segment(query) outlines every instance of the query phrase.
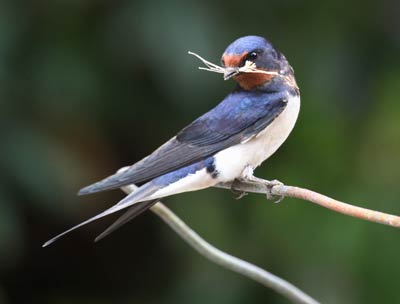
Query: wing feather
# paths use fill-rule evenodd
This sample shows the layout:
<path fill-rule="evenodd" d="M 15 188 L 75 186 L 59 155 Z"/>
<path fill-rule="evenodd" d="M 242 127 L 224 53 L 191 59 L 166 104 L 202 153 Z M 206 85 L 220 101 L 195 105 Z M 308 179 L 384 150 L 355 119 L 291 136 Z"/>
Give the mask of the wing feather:
<path fill-rule="evenodd" d="M 238 144 L 255 135 L 266 127 L 283 111 L 286 106 L 287 93 L 281 92 L 255 95 L 244 91 L 231 93 L 216 107 L 202 116 L 178 133 L 178 135 L 167 142 L 147 157 L 136 163 L 124 172 L 115 174 L 80 190 L 80 195 L 118 188 L 130 184 L 140 184 L 159 176 L 199 161 L 233 145 Z"/>

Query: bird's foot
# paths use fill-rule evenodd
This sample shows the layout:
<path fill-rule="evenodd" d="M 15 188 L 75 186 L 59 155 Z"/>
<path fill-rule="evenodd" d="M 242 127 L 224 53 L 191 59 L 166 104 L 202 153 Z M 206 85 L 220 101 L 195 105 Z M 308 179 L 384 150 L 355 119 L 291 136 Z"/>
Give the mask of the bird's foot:
<path fill-rule="evenodd" d="M 272 189 L 274 186 L 283 185 L 283 183 L 277 180 L 268 181 L 254 176 L 253 173 L 253 169 L 249 166 L 248 165 L 243 172 L 243 176 L 241 180 L 245 182 L 264 185 L 266 190 L 266 196 L 268 200 L 272 200 L 276 199 L 277 196 L 272 193 Z M 278 197 L 278 199 L 274 202 L 276 203 L 280 203 L 284 198 L 285 197 L 282 195 Z"/>
<path fill-rule="evenodd" d="M 253 168 L 249 165 L 244 168 L 241 176 L 233 181 L 231 188 L 232 192 L 237 193 L 237 199 L 239 199 L 248 193 L 244 193 L 246 192 L 235 190 L 240 187 L 235 188 L 235 184 L 242 183 L 248 183 L 256 185 L 260 185 L 265 187 L 265 192 L 267 200 L 275 200 L 275 203 L 280 203 L 284 199 L 284 195 L 273 195 L 273 187 L 276 186 L 283 185 L 283 183 L 277 180 L 273 180 L 271 181 L 262 179 L 254 176 L 253 173 Z"/>
<path fill-rule="evenodd" d="M 286 197 L 283 195 L 277 196 L 273 194 L 272 192 L 272 188 L 275 186 L 283 185 L 283 183 L 277 180 L 267 181 L 269 180 L 262 180 L 263 184 L 265 185 L 267 190 L 266 195 L 267 199 L 270 200 L 274 200 L 276 201 L 273 203 L 279 203 Z M 279 199 L 275 200 L 276 198 L 276 197 Z"/>
<path fill-rule="evenodd" d="M 236 179 L 232 182 L 231 187 L 230 191 L 234 194 L 234 198 L 238 200 L 249 194 L 247 192 L 235 189 L 235 184 L 236 186 L 239 182 L 240 184 L 240 180 Z"/>

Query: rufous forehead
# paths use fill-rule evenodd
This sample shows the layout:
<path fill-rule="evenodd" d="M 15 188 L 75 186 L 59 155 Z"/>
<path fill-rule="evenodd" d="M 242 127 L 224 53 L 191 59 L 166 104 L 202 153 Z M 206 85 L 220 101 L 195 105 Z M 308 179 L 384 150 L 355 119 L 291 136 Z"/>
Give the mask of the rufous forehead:
<path fill-rule="evenodd" d="M 241 54 L 223 54 L 222 58 L 226 67 L 235 67 L 239 66 L 242 60 L 248 53 L 249 52 L 244 52 Z"/>

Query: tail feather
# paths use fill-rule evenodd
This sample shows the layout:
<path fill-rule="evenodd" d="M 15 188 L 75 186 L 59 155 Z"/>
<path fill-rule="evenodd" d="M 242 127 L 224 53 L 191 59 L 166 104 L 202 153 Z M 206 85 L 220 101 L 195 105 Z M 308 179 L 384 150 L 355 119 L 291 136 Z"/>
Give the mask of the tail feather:
<path fill-rule="evenodd" d="M 157 204 L 157 200 L 153 200 L 151 201 L 147 201 L 139 203 L 136 204 L 131 207 L 109 227 L 106 230 L 96 237 L 95 242 L 97 242 L 121 227 L 122 226 L 148 209 L 152 207 L 156 202 Z"/>
<path fill-rule="evenodd" d="M 155 192 L 161 188 L 150 182 L 140 187 L 137 191 L 136 191 L 128 195 L 117 204 L 97 215 L 67 230 L 51 239 L 42 245 L 42 247 L 46 247 L 60 238 L 65 235 L 77 229 L 78 228 L 83 226 L 96 220 L 138 203 L 143 202 L 148 200 L 151 195 Z"/>

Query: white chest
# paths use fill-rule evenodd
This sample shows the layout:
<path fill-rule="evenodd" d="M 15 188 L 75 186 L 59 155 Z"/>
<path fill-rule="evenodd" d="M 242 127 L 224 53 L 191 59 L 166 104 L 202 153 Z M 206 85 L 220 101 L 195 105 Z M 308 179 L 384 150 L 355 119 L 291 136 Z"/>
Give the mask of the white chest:
<path fill-rule="evenodd" d="M 249 165 L 254 169 L 273 154 L 283 143 L 288 137 L 294 126 L 298 116 L 300 108 L 300 97 L 290 97 L 287 105 L 283 112 L 265 129 L 256 136 L 246 142 L 231 147 L 220 152 L 215 155 L 216 168 L 220 174 L 218 179 L 221 181 L 230 181 L 240 176 L 244 168 Z"/>

